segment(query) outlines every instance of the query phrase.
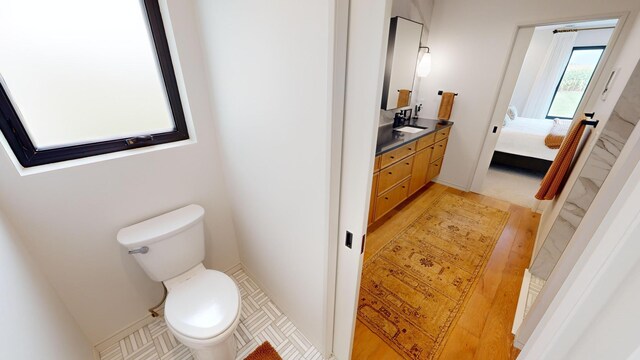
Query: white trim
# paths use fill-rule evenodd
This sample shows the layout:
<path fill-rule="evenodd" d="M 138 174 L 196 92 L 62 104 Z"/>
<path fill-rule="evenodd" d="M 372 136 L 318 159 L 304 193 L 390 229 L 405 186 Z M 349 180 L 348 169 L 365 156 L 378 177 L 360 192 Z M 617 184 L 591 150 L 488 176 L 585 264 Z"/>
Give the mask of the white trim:
<path fill-rule="evenodd" d="M 469 190 L 455 184 L 436 178 L 435 180 L 431 180 L 431 182 L 439 184 L 456 189 L 462 191 L 466 192 L 469 191 Z"/>
<path fill-rule="evenodd" d="M 150 314 L 149 314 L 135 321 L 124 327 L 110 336 L 94 345 L 94 356 L 98 360 L 100 360 L 99 353 L 116 344 L 122 339 L 130 334 L 151 323 L 157 319 Z M 242 263 L 238 263 L 223 271 L 223 272 L 230 276 L 234 273 L 241 269 L 247 272 Z M 164 308 L 163 304 L 158 310 L 160 317 L 164 317 Z"/>
<path fill-rule="evenodd" d="M 327 227 L 328 231 L 326 252 L 327 268 L 324 286 L 326 296 L 323 310 L 325 314 L 325 328 L 323 348 L 317 348 L 325 358 L 333 357 L 336 292 L 337 274 L 337 257 L 339 242 L 339 223 L 343 137 L 344 115 L 346 84 L 347 49 L 348 37 L 349 13 L 350 0 L 332 0 L 330 4 L 330 9 L 333 13 L 333 22 L 330 26 L 329 47 L 329 74 L 332 74 L 328 88 L 328 107 L 331 111 L 328 120 L 331 124 L 328 136 L 329 157 L 326 166 L 329 173 L 327 206 L 329 214 Z"/>
<path fill-rule="evenodd" d="M 380 112 L 384 67 L 388 37 L 389 20 L 391 12 L 391 0 L 350 0 L 349 9 L 347 63 L 342 150 L 342 171 L 340 179 L 339 228 L 337 246 L 337 274 L 335 296 L 333 343 L 333 353 L 339 360 L 346 360 L 350 358 L 353 343 L 362 259 L 361 239 L 366 233 L 366 228 L 374 158 Z M 347 230 L 353 235 L 353 245 L 350 249 L 342 243 Z"/>
<path fill-rule="evenodd" d="M 117 343 L 125 337 L 143 327 L 151 323 L 157 319 L 153 317 L 149 314 L 144 317 L 131 323 L 107 338 L 101 341 L 94 346 L 95 351 L 100 352 L 105 350 L 111 346 Z"/>

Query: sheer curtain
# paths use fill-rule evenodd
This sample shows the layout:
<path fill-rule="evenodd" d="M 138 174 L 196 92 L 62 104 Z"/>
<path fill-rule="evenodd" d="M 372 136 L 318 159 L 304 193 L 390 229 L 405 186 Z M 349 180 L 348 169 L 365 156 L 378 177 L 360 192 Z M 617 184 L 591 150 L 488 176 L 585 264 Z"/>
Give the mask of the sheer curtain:
<path fill-rule="evenodd" d="M 553 38 L 541 67 L 532 88 L 521 116 L 531 118 L 544 119 L 551 104 L 552 98 L 559 81 L 568 62 L 577 36 L 577 32 L 554 33 Z"/>

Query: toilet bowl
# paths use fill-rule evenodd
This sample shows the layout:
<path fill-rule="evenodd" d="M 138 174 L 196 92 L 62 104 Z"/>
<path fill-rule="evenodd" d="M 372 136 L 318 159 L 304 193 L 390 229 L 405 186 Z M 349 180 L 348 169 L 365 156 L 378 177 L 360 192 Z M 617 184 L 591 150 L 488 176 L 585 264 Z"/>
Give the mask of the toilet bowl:
<path fill-rule="evenodd" d="M 168 290 L 164 311 L 167 327 L 175 338 L 189 348 L 197 360 L 234 360 L 237 350 L 233 334 L 239 323 L 241 310 L 241 296 L 237 284 L 227 275 L 218 271 L 206 269 L 202 263 L 204 256 L 203 208 L 197 205 L 190 205 L 185 207 L 122 229 L 118 232 L 117 239 L 135 258 L 150 278 L 156 281 L 162 281 Z"/>
<path fill-rule="evenodd" d="M 165 281 L 168 291 L 164 309 L 166 326 L 178 340 L 191 349 L 196 359 L 201 360 L 234 359 L 236 354 L 236 343 L 233 334 L 240 320 L 241 302 L 241 296 L 237 286 L 231 278 L 222 272 L 206 269 L 200 264 L 194 268 L 176 278 Z"/>

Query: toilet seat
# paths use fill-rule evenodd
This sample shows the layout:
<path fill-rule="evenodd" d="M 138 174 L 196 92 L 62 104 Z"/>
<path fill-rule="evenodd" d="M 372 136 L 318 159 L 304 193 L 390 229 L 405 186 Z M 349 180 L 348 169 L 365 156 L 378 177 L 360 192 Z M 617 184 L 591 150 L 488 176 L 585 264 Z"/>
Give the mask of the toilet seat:
<path fill-rule="evenodd" d="M 241 305 L 241 297 L 237 285 L 229 276 L 221 272 L 213 270 L 205 270 L 172 288 L 167 297 L 165 308 L 165 319 L 170 328 L 186 338 L 197 340 L 205 340 L 215 338 L 233 326 L 238 319 Z"/>

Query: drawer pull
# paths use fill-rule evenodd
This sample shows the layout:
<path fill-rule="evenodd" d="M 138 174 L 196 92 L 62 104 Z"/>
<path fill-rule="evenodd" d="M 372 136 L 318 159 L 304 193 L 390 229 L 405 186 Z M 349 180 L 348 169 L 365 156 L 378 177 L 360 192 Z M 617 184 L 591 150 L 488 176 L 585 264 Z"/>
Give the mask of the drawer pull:
<path fill-rule="evenodd" d="M 406 188 L 406 186 L 402 186 L 402 188 Z"/>
<path fill-rule="evenodd" d="M 389 175 L 393 174 L 391 173 L 393 172 L 388 172 Z"/>
<path fill-rule="evenodd" d="M 394 156 L 390 156 L 391 159 L 394 159 Z"/>
<path fill-rule="evenodd" d="M 410 165 L 410 163 L 405 163 L 406 165 Z"/>
<path fill-rule="evenodd" d="M 411 151 L 412 149 L 413 148 L 409 148 L 407 149 Z"/>
<path fill-rule="evenodd" d="M 439 147 L 443 147 L 442 143 L 441 145 L 440 143 Z"/>
<path fill-rule="evenodd" d="M 385 197 L 385 200 L 388 200 L 388 197 Z"/>

